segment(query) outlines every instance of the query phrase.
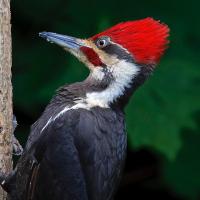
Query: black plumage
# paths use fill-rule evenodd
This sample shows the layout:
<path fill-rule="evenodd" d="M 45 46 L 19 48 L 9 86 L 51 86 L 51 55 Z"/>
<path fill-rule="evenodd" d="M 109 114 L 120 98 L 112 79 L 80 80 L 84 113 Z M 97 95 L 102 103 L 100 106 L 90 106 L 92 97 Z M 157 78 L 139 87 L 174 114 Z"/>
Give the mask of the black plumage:
<path fill-rule="evenodd" d="M 41 132 L 48 120 L 50 116 L 54 116 L 64 108 L 66 104 L 72 106 L 74 103 L 74 99 L 84 95 L 84 90 L 87 90 L 89 83 L 82 84 L 79 83 L 61 88 L 58 93 L 52 100 L 39 120 L 32 126 L 30 136 L 23 154 L 20 159 L 14 171 L 6 181 L 4 187 L 9 193 L 12 200 L 42 200 L 46 199 L 51 200 L 78 199 L 83 200 L 87 199 L 96 200 L 107 200 L 112 199 L 112 196 L 120 177 L 125 157 L 126 145 L 126 137 L 124 121 L 124 115 L 122 111 L 116 108 L 106 108 L 94 107 L 89 110 L 80 108 L 69 110 L 52 122 Z M 92 90 L 101 90 L 98 85 Z"/>

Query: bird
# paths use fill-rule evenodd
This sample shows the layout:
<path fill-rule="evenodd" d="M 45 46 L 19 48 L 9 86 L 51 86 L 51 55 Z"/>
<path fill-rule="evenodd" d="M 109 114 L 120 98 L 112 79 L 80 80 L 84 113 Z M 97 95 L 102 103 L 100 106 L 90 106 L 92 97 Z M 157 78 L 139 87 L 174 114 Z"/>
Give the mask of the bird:
<path fill-rule="evenodd" d="M 14 169 L 10 174 L 1 179 L 1 185 L 8 193 L 10 200 L 112 200 L 120 183 L 126 158 L 127 138 L 124 109 L 137 88 L 143 84 L 150 76 L 154 70 L 168 46 L 169 40 L 169 27 L 163 23 L 148 16 L 147 18 L 119 23 L 87 39 L 82 39 L 50 32 L 42 32 L 38 35 L 50 42 L 58 45 L 84 63 L 89 70 L 89 75 L 85 80 L 60 87 L 37 121 L 31 126 L 31 130 L 23 152 Z"/>

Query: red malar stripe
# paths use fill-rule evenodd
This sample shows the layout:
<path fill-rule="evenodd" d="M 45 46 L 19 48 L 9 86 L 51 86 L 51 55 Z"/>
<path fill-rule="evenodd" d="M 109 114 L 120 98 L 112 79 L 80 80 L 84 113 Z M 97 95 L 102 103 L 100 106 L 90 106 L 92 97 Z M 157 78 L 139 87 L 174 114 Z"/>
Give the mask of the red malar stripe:
<path fill-rule="evenodd" d="M 93 64 L 95 66 L 102 66 L 103 64 L 101 60 L 98 55 L 92 48 L 86 47 L 82 46 L 84 47 L 81 47 L 80 49 L 86 56 L 89 62 Z"/>

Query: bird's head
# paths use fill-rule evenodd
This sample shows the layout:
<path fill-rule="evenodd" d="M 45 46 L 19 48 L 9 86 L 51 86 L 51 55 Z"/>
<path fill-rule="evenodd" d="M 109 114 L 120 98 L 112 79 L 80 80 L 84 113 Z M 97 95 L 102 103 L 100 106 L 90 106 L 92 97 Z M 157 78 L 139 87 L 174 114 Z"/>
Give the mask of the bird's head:
<path fill-rule="evenodd" d="M 168 43 L 167 38 L 169 34 L 168 26 L 157 21 L 151 18 L 146 18 L 146 19 L 124 22 L 116 25 L 102 32 L 87 39 L 81 39 L 49 32 L 44 32 L 40 33 L 40 36 L 53 43 L 57 44 L 74 55 L 90 69 L 90 79 L 107 84 L 104 88 L 110 88 L 109 95 L 110 93 L 110 102 L 114 101 L 125 93 L 126 89 L 134 86 L 131 85 L 140 85 L 158 63 L 166 48 Z"/>

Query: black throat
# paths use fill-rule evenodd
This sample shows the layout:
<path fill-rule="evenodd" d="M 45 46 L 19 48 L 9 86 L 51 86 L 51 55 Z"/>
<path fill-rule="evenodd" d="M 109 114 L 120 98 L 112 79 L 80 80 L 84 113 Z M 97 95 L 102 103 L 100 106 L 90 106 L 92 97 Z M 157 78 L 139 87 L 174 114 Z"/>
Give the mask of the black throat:
<path fill-rule="evenodd" d="M 153 65 L 143 65 L 140 69 L 140 70 L 136 77 L 133 78 L 131 83 L 130 86 L 131 87 L 126 87 L 124 91 L 123 95 L 119 96 L 111 105 L 112 108 L 116 108 L 117 107 L 123 110 L 124 108 L 128 103 L 131 97 L 137 88 L 143 84 L 148 77 L 149 77 L 153 70 Z"/>

